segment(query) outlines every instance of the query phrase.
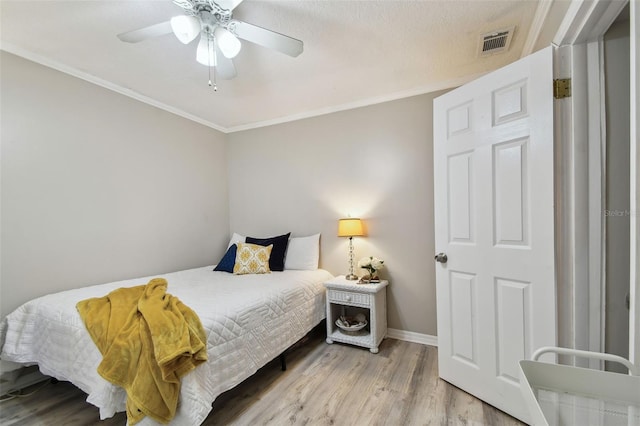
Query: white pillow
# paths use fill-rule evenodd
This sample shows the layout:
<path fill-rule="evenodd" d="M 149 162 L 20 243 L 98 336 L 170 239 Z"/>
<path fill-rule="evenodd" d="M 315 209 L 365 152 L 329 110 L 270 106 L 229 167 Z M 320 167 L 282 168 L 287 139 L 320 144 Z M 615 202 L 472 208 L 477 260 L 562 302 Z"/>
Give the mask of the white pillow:
<path fill-rule="evenodd" d="M 314 270 L 318 269 L 319 255 L 319 243 L 320 233 L 306 237 L 298 237 L 290 238 L 285 259 L 285 270 Z"/>
<path fill-rule="evenodd" d="M 229 249 L 232 245 L 240 242 L 244 243 L 246 238 L 246 237 L 241 235 L 234 232 L 229 242 L 227 249 Z"/>

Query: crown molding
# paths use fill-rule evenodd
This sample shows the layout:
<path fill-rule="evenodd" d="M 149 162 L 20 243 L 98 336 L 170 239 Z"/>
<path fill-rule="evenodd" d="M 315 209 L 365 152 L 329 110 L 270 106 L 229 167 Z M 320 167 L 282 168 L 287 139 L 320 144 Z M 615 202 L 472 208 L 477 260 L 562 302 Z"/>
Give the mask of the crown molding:
<path fill-rule="evenodd" d="M 142 94 L 67 65 L 6 42 L 0 42 L 0 49 L 23 58 L 83 80 L 139 101 L 216 130 L 226 134 L 296 121 L 348 110 L 365 107 L 433 92 L 457 87 L 469 82 L 485 74 L 481 73 L 448 80 L 376 97 L 368 98 L 356 101 L 267 120 L 229 127 L 225 127 L 201 118 Z"/>
<path fill-rule="evenodd" d="M 265 127 L 329 114 L 342 111 L 365 107 L 387 102 L 430 93 L 437 91 L 455 88 L 478 78 L 487 73 L 481 73 L 444 81 L 407 90 L 384 95 L 319 109 L 263 121 L 234 126 L 227 128 L 227 132 L 231 133 Z"/>
<path fill-rule="evenodd" d="M 4 41 L 0 43 L 0 49 L 7 52 L 39 64 L 94 84 L 123 95 L 144 103 L 166 111 L 181 117 L 227 134 L 227 130 L 223 127 L 181 110 L 134 91 L 80 70 L 69 66 L 19 47 Z"/>
<path fill-rule="evenodd" d="M 520 57 L 522 58 L 531 54 L 540 35 L 555 0 L 548 0 L 546 1 L 539 1 L 535 14 Z"/>

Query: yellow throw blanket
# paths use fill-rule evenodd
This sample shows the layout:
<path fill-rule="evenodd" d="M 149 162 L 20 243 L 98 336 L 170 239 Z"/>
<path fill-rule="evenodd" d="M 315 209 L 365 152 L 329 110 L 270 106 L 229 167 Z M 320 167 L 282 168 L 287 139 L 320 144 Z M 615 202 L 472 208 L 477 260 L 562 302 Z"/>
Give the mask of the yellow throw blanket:
<path fill-rule="evenodd" d="M 129 424 L 135 424 L 147 415 L 160 422 L 167 423 L 175 416 L 180 390 L 180 378 L 207 359 L 206 346 L 206 336 L 197 314 L 172 295 L 166 293 L 167 283 L 165 279 L 155 278 L 146 285 L 114 290 L 106 296 L 84 300 L 77 304 L 77 308 L 92 338 L 103 356 L 98 372 L 103 378 L 125 389 L 127 394 L 127 415 Z"/>

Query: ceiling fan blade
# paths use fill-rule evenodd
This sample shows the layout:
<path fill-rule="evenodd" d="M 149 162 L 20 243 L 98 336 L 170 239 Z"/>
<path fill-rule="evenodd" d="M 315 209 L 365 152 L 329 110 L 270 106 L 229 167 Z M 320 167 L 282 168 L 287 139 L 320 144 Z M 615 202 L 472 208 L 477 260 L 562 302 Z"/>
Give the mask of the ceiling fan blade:
<path fill-rule="evenodd" d="M 237 7 L 243 0 L 217 0 L 215 3 L 223 9 L 227 9 L 227 10 L 231 11 Z"/>
<path fill-rule="evenodd" d="M 297 57 L 303 50 L 303 42 L 299 40 L 290 37 L 255 25 L 240 21 L 232 20 L 228 27 L 233 32 L 240 38 L 254 43 L 259 45 L 279 51 L 293 57 Z"/>
<path fill-rule="evenodd" d="M 125 42 L 132 43 L 136 43 L 145 40 L 149 38 L 155 37 L 167 34 L 173 32 L 170 21 L 163 22 L 136 30 L 131 31 L 119 34 L 117 36 L 120 40 Z"/>
<path fill-rule="evenodd" d="M 237 74 L 236 69 L 231 59 L 227 58 L 217 48 L 216 55 L 216 71 L 220 78 L 228 80 L 233 79 Z"/>

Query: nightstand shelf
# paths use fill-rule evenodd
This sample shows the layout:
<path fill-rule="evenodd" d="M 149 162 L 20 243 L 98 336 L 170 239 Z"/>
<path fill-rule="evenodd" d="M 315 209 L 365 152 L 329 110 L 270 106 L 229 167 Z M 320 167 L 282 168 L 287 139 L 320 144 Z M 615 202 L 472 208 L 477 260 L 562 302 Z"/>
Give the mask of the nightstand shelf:
<path fill-rule="evenodd" d="M 359 284 L 355 281 L 348 281 L 342 275 L 324 283 L 327 290 L 326 304 L 327 314 L 327 343 L 340 342 L 369 348 L 372 353 L 377 353 L 379 345 L 386 334 L 387 330 L 386 303 L 386 288 L 388 281 L 384 280 L 379 283 L 371 284 Z M 354 316 L 359 313 L 365 314 L 368 324 L 360 331 L 343 331 L 334 323 L 341 315 Z"/>

